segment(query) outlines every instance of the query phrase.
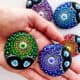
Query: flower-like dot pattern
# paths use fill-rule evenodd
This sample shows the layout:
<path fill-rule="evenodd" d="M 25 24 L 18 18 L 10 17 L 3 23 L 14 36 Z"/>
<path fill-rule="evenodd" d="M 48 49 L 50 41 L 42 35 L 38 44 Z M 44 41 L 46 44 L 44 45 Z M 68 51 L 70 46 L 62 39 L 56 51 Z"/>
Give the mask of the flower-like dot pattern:
<path fill-rule="evenodd" d="M 53 19 L 54 23 L 58 26 L 57 27 L 65 29 L 68 29 L 74 27 L 80 22 L 80 17 L 79 19 L 80 15 L 79 17 L 80 8 L 80 4 L 73 2 L 67 2 L 63 4 L 62 4 L 58 7 L 56 9 L 53 15 Z"/>
<path fill-rule="evenodd" d="M 4 47 L 5 53 L 5 57 L 9 65 L 10 65 L 15 68 L 19 67 L 17 68 L 22 69 L 23 69 L 28 67 L 32 64 L 36 57 L 37 56 L 38 48 L 37 44 L 34 38 L 29 34 L 25 32 L 17 32 L 13 34 L 12 34 L 7 41 L 5 45 L 5 49 Z M 21 60 L 18 60 L 19 59 Z"/>
<path fill-rule="evenodd" d="M 65 73 L 65 71 L 67 71 L 71 64 L 71 57 L 70 53 L 65 47 L 60 44 L 51 44 L 49 45 L 45 47 L 44 47 L 39 56 L 39 64 L 42 71 L 43 69 L 43 72 L 51 76 L 59 76 Z"/>
<path fill-rule="evenodd" d="M 38 4 L 33 6 L 32 9 L 36 11 L 38 14 L 39 12 L 39 15 L 43 17 L 49 21 L 53 20 L 52 19 L 52 15 L 53 15 L 52 9 L 48 2 L 47 1 L 47 0 L 44 1 Z"/>

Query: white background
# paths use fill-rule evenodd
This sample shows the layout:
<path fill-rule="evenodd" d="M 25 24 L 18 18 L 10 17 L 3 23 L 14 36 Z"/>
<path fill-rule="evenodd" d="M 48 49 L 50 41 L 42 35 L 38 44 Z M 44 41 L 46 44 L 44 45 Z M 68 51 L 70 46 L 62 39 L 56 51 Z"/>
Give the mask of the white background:
<path fill-rule="evenodd" d="M 0 7 L 4 7 L 13 8 L 25 8 L 26 2 L 25 4 L 26 0 L 0 0 Z M 14 73 L 9 72 L 4 69 L 0 67 L 0 80 L 27 80 L 25 78 L 18 75 Z M 52 6 L 53 12 L 55 10 L 57 6 L 58 6 L 62 3 L 69 1 L 75 1 L 79 3 L 80 3 L 80 0 L 48 0 L 51 6 Z M 68 34 L 73 33 L 80 35 L 80 25 L 77 25 L 77 26 L 71 29 L 66 30 L 58 29 L 62 35 L 63 35 L 70 33 Z M 80 56 L 79 56 L 75 58 L 76 60 L 80 61 Z"/>

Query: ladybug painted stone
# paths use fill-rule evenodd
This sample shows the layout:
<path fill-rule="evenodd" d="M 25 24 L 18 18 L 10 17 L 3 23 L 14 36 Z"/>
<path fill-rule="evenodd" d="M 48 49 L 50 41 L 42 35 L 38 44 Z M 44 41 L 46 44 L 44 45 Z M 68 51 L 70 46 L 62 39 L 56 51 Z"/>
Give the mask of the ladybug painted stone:
<path fill-rule="evenodd" d="M 38 52 L 38 47 L 36 42 L 34 38 L 29 34 L 25 32 L 17 32 L 13 34 L 8 38 L 8 39 L 5 45 L 4 50 L 4 55 L 7 62 L 9 66 L 10 66 L 15 69 L 23 69 L 27 68 L 32 65 L 32 64 L 37 56 Z"/>
<path fill-rule="evenodd" d="M 58 26 L 57 27 L 64 29 L 68 29 L 76 26 L 80 21 L 80 4 L 73 2 L 67 2 L 63 4 L 62 4 L 58 7 L 56 9 L 53 15 L 53 19 L 54 23 Z"/>
<path fill-rule="evenodd" d="M 39 56 L 39 64 L 42 71 L 47 74 L 51 76 L 60 76 L 66 72 L 70 66 L 71 64 L 71 55 L 67 48 L 66 49 L 63 45 L 59 44 L 52 44 L 48 45 L 42 49 L 42 50 Z"/>

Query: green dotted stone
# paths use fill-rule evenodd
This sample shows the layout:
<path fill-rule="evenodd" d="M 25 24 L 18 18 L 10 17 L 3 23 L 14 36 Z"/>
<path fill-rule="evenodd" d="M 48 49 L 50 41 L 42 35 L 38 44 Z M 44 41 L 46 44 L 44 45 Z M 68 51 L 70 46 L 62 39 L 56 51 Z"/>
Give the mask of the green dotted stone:
<path fill-rule="evenodd" d="M 4 55 L 5 55 L 5 57 L 8 63 L 10 66 L 18 69 L 23 69 L 23 67 L 22 67 L 24 63 L 22 63 L 19 61 L 20 63 L 17 64 L 13 64 L 13 65 L 12 64 L 10 64 L 11 62 L 13 63 L 15 63 L 15 61 L 18 62 L 17 60 L 19 59 L 15 58 L 15 57 L 18 57 L 23 62 L 24 58 L 26 58 L 25 60 L 27 59 L 28 61 L 25 61 L 25 62 L 29 62 L 28 64 L 26 64 L 25 66 L 29 67 L 27 65 L 30 64 L 29 66 L 32 64 L 32 63 L 35 59 L 37 57 L 37 53 L 38 53 L 38 47 L 36 42 L 32 35 L 29 34 L 25 32 L 17 32 L 11 35 L 7 41 L 7 42 L 6 42 L 5 47 L 4 46 L 5 54 Z M 10 62 L 8 59 L 10 58 L 10 60 L 13 60 L 13 62 L 12 61 Z M 14 65 L 18 65 L 19 64 L 20 65 L 15 67 Z M 11 59 L 11 57 L 14 57 L 14 58 Z M 31 63 L 29 61 L 30 61 L 31 58 Z M 15 59 L 17 59 L 16 61 Z M 15 56 L 15 57 L 14 57 Z M 15 59 L 14 58 L 15 58 Z M 28 59 L 27 58 L 28 58 Z M 32 60 L 33 60 L 33 61 Z"/>

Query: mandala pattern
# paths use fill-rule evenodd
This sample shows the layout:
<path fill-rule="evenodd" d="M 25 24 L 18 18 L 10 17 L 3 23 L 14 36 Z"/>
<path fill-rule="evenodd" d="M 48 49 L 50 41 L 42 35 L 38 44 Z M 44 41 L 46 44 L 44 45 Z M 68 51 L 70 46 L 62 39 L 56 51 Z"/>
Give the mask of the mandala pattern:
<path fill-rule="evenodd" d="M 78 46 L 74 41 L 69 39 L 67 40 L 65 39 L 62 44 L 70 51 L 72 56 L 75 56 L 77 53 Z"/>
<path fill-rule="evenodd" d="M 18 69 L 23 69 L 28 67 L 32 64 L 35 59 L 37 55 L 38 49 L 37 44 L 34 38 L 29 34 L 25 32 L 17 32 L 13 34 L 12 34 L 8 40 L 7 41 L 5 45 L 5 49 L 4 47 L 5 53 L 5 57 L 7 61 L 8 64 L 12 67 Z"/>
<path fill-rule="evenodd" d="M 68 29 L 73 27 L 77 25 L 80 21 L 80 4 L 79 4 L 72 2 L 67 2 L 67 3 L 60 5 L 55 11 L 53 17 L 54 22 L 57 26 L 57 27 L 65 29 Z"/>
<path fill-rule="evenodd" d="M 63 74 L 65 73 L 63 72 L 66 72 L 70 66 L 71 64 L 71 56 L 69 51 L 64 47 L 60 44 L 51 44 L 49 45 L 45 47 L 44 47 L 39 56 L 39 64 L 41 69 L 47 74 L 51 76 L 59 76 Z"/>
<path fill-rule="evenodd" d="M 75 49 L 76 49 L 73 54 L 73 56 L 79 54 L 80 54 L 80 36 L 73 34 L 68 34 L 67 36 L 66 34 L 64 38 L 68 41 L 71 40 L 75 43 L 76 43 L 77 47 L 75 45 Z"/>
<path fill-rule="evenodd" d="M 50 21 L 52 20 L 52 13 L 53 15 L 52 9 L 47 1 L 44 2 L 33 6 L 32 9 L 39 13 L 39 15 L 44 17 L 46 19 Z"/>

